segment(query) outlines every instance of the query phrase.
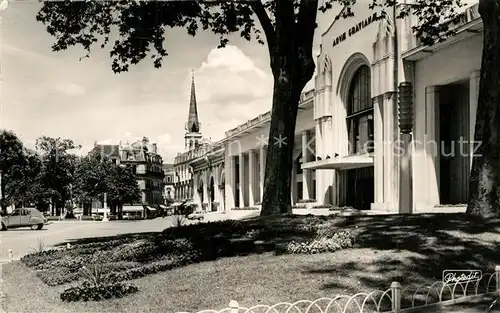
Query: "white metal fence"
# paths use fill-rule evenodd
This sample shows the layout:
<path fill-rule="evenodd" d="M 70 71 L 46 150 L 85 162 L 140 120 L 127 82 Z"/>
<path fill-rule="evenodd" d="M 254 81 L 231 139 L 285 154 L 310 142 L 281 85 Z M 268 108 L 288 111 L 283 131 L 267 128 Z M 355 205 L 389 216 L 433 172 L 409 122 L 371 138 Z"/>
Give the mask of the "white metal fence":
<path fill-rule="evenodd" d="M 500 265 L 496 265 L 494 273 L 484 273 L 479 280 L 460 281 L 452 284 L 448 284 L 438 281 L 430 285 L 423 285 L 414 287 L 403 288 L 399 282 L 393 282 L 388 290 L 376 290 L 369 293 L 359 293 L 351 296 L 345 295 L 338 295 L 332 298 L 320 298 L 312 301 L 308 300 L 302 300 L 294 302 L 283 302 L 272 305 L 258 305 L 250 307 L 242 307 L 236 300 L 231 300 L 227 308 L 220 310 L 203 310 L 196 313 L 344 313 L 387 312 L 405 312 L 414 311 L 420 308 L 425 312 L 433 306 L 446 305 L 461 303 L 489 295 L 500 295 Z M 176 312 L 180 313 L 190 313 L 188 312 Z"/>

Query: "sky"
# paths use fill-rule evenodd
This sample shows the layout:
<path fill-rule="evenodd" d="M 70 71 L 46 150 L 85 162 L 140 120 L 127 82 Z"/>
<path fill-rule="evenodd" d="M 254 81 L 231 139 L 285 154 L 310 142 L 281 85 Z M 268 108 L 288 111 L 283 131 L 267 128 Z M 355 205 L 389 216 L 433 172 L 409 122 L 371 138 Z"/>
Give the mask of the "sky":
<path fill-rule="evenodd" d="M 238 37 L 231 37 L 230 45 L 223 49 L 217 49 L 218 37 L 208 32 L 201 32 L 193 38 L 180 28 L 168 30 L 168 37 L 165 45 L 169 54 L 165 59 L 161 69 L 155 69 L 148 59 L 133 67 L 127 73 L 115 74 L 111 71 L 111 61 L 108 56 L 109 48 L 102 50 L 95 48 L 88 59 L 78 60 L 85 52 L 78 47 L 61 52 L 51 52 L 53 38 L 46 33 L 43 25 L 34 19 L 41 4 L 35 2 L 10 2 L 7 9 L 1 13 L 1 65 L 2 69 L 1 120 L 0 127 L 14 131 L 28 147 L 33 147 L 36 138 L 43 136 L 70 138 L 83 147 L 78 153 L 87 153 L 96 141 L 100 143 L 117 143 L 121 140 L 131 141 L 145 136 L 157 144 L 165 163 L 171 163 L 177 152 L 184 151 L 184 125 L 187 121 L 192 69 L 195 76 L 198 111 L 204 137 L 219 140 L 224 137 L 224 132 L 239 125 L 271 108 L 272 83 L 267 47 L 254 41 L 248 42 Z"/>
<path fill-rule="evenodd" d="M 115 74 L 111 71 L 109 48 L 102 50 L 95 48 L 88 59 L 79 60 L 85 53 L 79 46 L 62 52 L 51 52 L 51 46 L 54 41 L 46 32 L 43 25 L 34 19 L 41 4 L 35 1 L 24 0 L 10 1 L 6 10 L 0 12 L 0 52 L 1 78 L 0 127 L 14 131 L 28 147 L 33 148 L 36 139 L 43 135 L 71 139 L 83 147 L 76 153 L 85 154 L 93 147 L 94 142 L 116 144 L 121 140 L 132 141 L 146 136 L 156 143 L 165 163 L 172 163 L 176 153 L 184 151 L 184 126 L 187 121 L 190 95 L 191 71 L 194 71 L 199 118 L 203 136 L 216 141 L 223 138 L 225 132 L 271 109 L 272 82 L 267 47 L 254 41 L 248 42 L 238 36 L 230 37 L 230 45 L 223 49 L 217 49 L 218 37 L 209 32 L 200 32 L 193 39 L 183 28 L 168 29 L 165 46 L 169 54 L 164 60 L 162 68 L 156 70 L 148 58 L 125 73 Z M 318 15 L 313 51 L 314 55 L 318 54 L 321 35 L 332 22 L 336 9 Z M 305 89 L 312 89 L 314 84 L 311 80 Z"/>

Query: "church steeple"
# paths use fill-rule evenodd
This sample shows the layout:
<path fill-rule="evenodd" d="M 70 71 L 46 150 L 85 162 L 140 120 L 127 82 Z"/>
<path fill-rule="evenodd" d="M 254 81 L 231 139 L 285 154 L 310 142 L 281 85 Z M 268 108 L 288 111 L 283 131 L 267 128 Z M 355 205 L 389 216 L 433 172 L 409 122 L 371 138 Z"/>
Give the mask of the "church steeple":
<path fill-rule="evenodd" d="M 186 124 L 185 144 L 186 150 L 196 149 L 202 142 L 201 125 L 198 118 L 197 106 L 196 97 L 195 87 L 194 74 L 192 70 L 192 77 L 190 99 L 188 120 Z"/>
<path fill-rule="evenodd" d="M 200 124 L 198 119 L 197 104 L 196 99 L 195 84 L 194 77 L 194 73 L 192 73 L 191 93 L 190 96 L 189 113 L 188 117 L 187 128 L 186 130 L 191 133 L 199 133 L 200 131 Z"/>

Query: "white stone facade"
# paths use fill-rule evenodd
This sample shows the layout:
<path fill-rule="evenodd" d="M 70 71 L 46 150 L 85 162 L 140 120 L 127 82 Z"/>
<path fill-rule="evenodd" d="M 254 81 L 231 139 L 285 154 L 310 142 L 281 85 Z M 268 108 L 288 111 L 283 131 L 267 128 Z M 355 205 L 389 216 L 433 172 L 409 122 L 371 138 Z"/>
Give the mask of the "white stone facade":
<path fill-rule="evenodd" d="M 398 212 L 399 196 L 399 157 L 395 150 L 399 141 L 397 94 L 397 87 L 400 82 L 412 82 L 414 87 L 413 170 L 413 211 L 428 211 L 440 204 L 466 203 L 468 182 L 473 145 L 467 145 L 464 155 L 442 156 L 447 148 L 461 140 L 468 142 L 473 138 L 478 95 L 482 45 L 482 24 L 475 5 L 454 21 L 458 33 L 446 41 L 431 47 L 421 47 L 410 29 L 415 18 L 394 21 L 391 15 L 384 19 L 376 12 L 369 10 L 365 2 L 355 6 L 356 18 L 335 21 L 322 36 L 321 50 L 318 59 L 314 91 L 304 92 L 297 119 L 291 199 L 293 203 L 312 202 L 316 205 L 351 206 L 357 208 Z M 216 211 L 227 211 L 233 208 L 257 207 L 262 200 L 265 163 L 265 152 L 269 131 L 270 111 L 226 132 L 224 140 L 198 149 L 195 157 L 176 166 L 187 173 L 192 168 L 194 202 L 210 210 L 216 201 Z"/>

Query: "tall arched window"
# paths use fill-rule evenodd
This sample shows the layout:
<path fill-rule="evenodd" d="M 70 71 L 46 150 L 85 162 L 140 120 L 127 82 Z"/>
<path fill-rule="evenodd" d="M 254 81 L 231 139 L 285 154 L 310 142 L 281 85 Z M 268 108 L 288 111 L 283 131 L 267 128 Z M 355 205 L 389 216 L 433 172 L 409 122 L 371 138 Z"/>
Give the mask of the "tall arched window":
<path fill-rule="evenodd" d="M 347 124 L 349 132 L 350 152 L 351 154 L 372 152 L 373 148 L 373 135 L 374 131 L 373 126 L 373 104 L 371 96 L 371 85 L 370 68 L 366 65 L 362 65 L 356 72 L 351 82 L 348 95 Z"/>

